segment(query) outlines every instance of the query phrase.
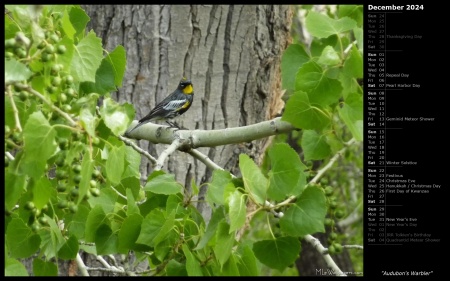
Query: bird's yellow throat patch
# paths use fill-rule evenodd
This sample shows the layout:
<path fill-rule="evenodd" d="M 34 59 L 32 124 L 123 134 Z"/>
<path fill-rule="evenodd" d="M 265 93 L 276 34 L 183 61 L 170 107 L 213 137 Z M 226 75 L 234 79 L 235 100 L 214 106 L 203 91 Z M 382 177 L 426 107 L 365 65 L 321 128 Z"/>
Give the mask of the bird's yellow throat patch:
<path fill-rule="evenodd" d="M 193 89 L 192 85 L 190 85 L 186 86 L 183 90 L 183 93 L 186 94 L 191 94 L 193 93 Z"/>

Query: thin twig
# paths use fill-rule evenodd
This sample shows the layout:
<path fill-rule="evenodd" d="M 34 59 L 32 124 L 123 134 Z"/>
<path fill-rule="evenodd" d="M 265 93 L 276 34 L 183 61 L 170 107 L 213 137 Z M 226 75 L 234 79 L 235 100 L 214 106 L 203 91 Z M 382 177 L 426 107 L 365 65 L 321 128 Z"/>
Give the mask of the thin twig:
<path fill-rule="evenodd" d="M 20 89 L 25 90 L 32 94 L 36 96 L 49 106 L 50 106 L 52 110 L 56 111 L 58 113 L 69 122 L 72 126 L 76 126 L 77 124 L 77 122 L 72 119 L 68 114 L 57 107 L 51 102 L 46 99 L 42 94 L 35 90 L 31 87 L 30 86 L 17 83 L 15 83 L 15 86 L 19 87 Z"/>
<path fill-rule="evenodd" d="M 365 248 L 361 245 L 343 245 L 344 248 L 351 249 L 357 249 L 362 250 Z"/>
<path fill-rule="evenodd" d="M 129 145 L 138 152 L 142 154 L 149 159 L 152 164 L 155 165 L 157 161 L 156 158 L 155 158 L 146 151 L 141 148 L 132 141 L 131 140 L 120 135 L 118 136 L 125 144 Z"/>
<path fill-rule="evenodd" d="M 14 101 L 13 95 L 11 90 L 11 86 L 8 86 L 7 89 L 7 93 L 10 99 L 12 108 L 13 109 L 13 113 L 16 125 L 16 128 L 20 131 L 18 132 L 22 132 L 22 129 L 19 116 L 18 113 L 19 113 Z"/>

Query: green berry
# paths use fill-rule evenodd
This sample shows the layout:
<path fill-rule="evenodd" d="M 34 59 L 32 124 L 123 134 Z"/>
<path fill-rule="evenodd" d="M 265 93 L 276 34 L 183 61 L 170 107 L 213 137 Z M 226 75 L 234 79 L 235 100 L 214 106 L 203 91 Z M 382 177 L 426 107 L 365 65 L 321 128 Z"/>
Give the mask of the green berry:
<path fill-rule="evenodd" d="M 92 178 L 96 179 L 100 179 L 101 177 L 101 172 L 98 170 L 94 169 L 92 173 Z"/>
<path fill-rule="evenodd" d="M 30 211 L 34 209 L 35 209 L 35 205 L 32 201 L 28 201 L 28 203 L 27 201 L 24 207 L 25 209 Z"/>
<path fill-rule="evenodd" d="M 64 170 L 59 169 L 59 170 L 56 171 L 56 178 L 60 180 L 62 179 L 66 179 L 67 177 L 67 172 Z"/>
<path fill-rule="evenodd" d="M 58 182 L 57 189 L 58 192 L 65 192 L 67 188 L 66 183 L 64 182 Z"/>
<path fill-rule="evenodd" d="M 28 99 L 29 95 L 27 91 L 23 91 L 19 92 L 19 99 L 22 101 L 26 101 Z"/>
<path fill-rule="evenodd" d="M 57 207 L 61 209 L 67 208 L 68 204 L 67 200 L 62 200 L 58 202 Z"/>
<path fill-rule="evenodd" d="M 329 239 L 329 240 L 333 241 L 337 239 L 337 233 L 336 232 L 332 232 L 331 234 L 330 232 Z"/>
<path fill-rule="evenodd" d="M 34 233 L 35 231 L 35 233 L 39 231 L 40 229 L 40 225 L 35 223 L 33 224 L 32 224 L 31 228 Z"/>
<path fill-rule="evenodd" d="M 15 38 L 12 38 L 5 40 L 5 49 L 7 48 L 11 48 L 16 47 L 16 42 Z"/>
<path fill-rule="evenodd" d="M 332 201 L 329 203 L 330 209 L 334 210 L 335 209 L 338 207 L 338 203 L 337 202 L 333 200 L 334 201 Z"/>
<path fill-rule="evenodd" d="M 332 226 L 334 224 L 334 220 L 333 220 L 330 218 L 325 218 L 324 225 L 327 226 Z"/>
<path fill-rule="evenodd" d="M 53 58 L 53 54 L 47 53 L 43 53 L 41 56 L 42 61 L 45 62 L 51 61 Z"/>
<path fill-rule="evenodd" d="M 92 196 L 96 197 L 100 196 L 100 190 L 97 188 L 90 188 L 90 192 L 92 195 Z"/>
<path fill-rule="evenodd" d="M 90 183 L 90 187 L 92 188 L 96 188 L 97 186 L 97 181 L 93 180 L 89 180 L 91 181 L 88 183 Z"/>
<path fill-rule="evenodd" d="M 81 165 L 77 164 L 72 166 L 72 170 L 73 172 L 78 174 L 80 173 L 82 168 Z"/>
<path fill-rule="evenodd" d="M 341 244 L 339 243 L 333 243 L 333 245 L 335 249 L 336 253 L 341 253 L 343 248 Z"/>
<path fill-rule="evenodd" d="M 336 210 L 334 214 L 334 215 L 337 219 L 341 219 L 345 216 L 345 212 L 343 210 L 339 209 L 340 210 Z"/>
<path fill-rule="evenodd" d="M 72 108 L 69 104 L 64 104 L 62 107 L 63 111 L 68 112 L 70 112 Z"/>
<path fill-rule="evenodd" d="M 56 34 L 51 34 L 49 38 L 49 39 L 55 43 L 59 41 L 60 39 L 58 35 Z"/>
<path fill-rule="evenodd" d="M 45 51 L 46 53 L 51 54 L 55 53 L 55 48 L 54 46 L 49 44 L 49 45 L 46 46 Z"/>
<path fill-rule="evenodd" d="M 16 54 L 18 58 L 25 58 L 26 56 L 26 51 L 25 49 L 21 47 L 18 47 L 14 49 L 14 53 Z"/>
<path fill-rule="evenodd" d="M 60 54 L 64 54 L 66 51 L 67 50 L 65 46 L 63 45 L 59 45 L 57 48 L 57 53 Z"/>
<path fill-rule="evenodd" d="M 335 254 L 336 252 L 335 246 L 333 244 L 329 246 L 328 249 L 328 253 L 331 255 Z"/>
<path fill-rule="evenodd" d="M 62 80 L 61 78 L 57 76 L 58 77 L 53 77 L 52 82 L 51 82 L 53 86 L 59 86 L 61 84 Z"/>
<path fill-rule="evenodd" d="M 71 197 L 76 198 L 78 197 L 79 193 L 79 192 L 78 188 L 73 188 L 70 192 Z"/>
<path fill-rule="evenodd" d="M 5 52 L 5 58 L 12 58 L 14 55 L 12 52 Z"/>
<path fill-rule="evenodd" d="M 78 174 L 74 176 L 73 179 L 73 180 L 75 184 L 79 184 L 81 182 L 82 176 L 79 174 Z"/>
<path fill-rule="evenodd" d="M 38 220 L 38 221 L 40 224 L 45 226 L 49 225 L 48 219 L 45 217 L 40 217 Z"/>
<path fill-rule="evenodd" d="M 329 197 L 330 196 L 333 194 L 334 190 L 331 186 L 327 186 L 324 190 L 325 191 L 325 195 Z"/>
<path fill-rule="evenodd" d="M 74 80 L 73 76 L 69 75 L 66 75 L 64 79 L 66 84 L 70 84 L 74 82 Z"/>
<path fill-rule="evenodd" d="M 69 207 L 69 211 L 74 214 L 77 213 L 78 209 L 78 206 L 76 205 L 70 205 Z"/>
<path fill-rule="evenodd" d="M 59 100 L 63 103 L 67 101 L 67 97 L 65 93 L 61 93 L 59 96 Z"/>

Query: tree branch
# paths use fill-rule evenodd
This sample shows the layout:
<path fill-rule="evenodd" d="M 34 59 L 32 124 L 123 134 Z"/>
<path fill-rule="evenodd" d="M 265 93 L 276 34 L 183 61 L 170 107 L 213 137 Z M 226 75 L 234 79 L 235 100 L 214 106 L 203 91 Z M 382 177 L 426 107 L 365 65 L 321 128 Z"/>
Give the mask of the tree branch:
<path fill-rule="evenodd" d="M 83 277 L 84 276 L 90 276 L 87 270 L 87 268 L 82 259 L 79 253 L 77 253 L 76 260 L 78 267 Z"/>
<path fill-rule="evenodd" d="M 161 152 L 161 153 L 156 162 L 155 171 L 161 170 L 162 166 L 163 167 L 165 159 L 182 145 L 181 141 L 179 139 L 175 139 L 170 145 L 168 148 Z"/>
<path fill-rule="evenodd" d="M 265 121 L 247 126 L 238 127 L 215 130 L 183 130 L 163 125 L 158 125 L 150 122 L 133 131 L 129 135 L 125 132 L 125 136 L 137 139 L 144 139 L 156 144 L 156 143 L 171 144 L 175 139 L 188 140 L 190 148 L 205 147 L 209 147 L 246 142 L 278 134 L 289 132 L 295 129 L 289 122 L 281 121 L 281 117 L 278 117 L 272 120 Z"/>
<path fill-rule="evenodd" d="M 342 271 L 337 265 L 328 253 L 328 250 L 321 244 L 319 240 L 311 235 L 305 235 L 304 240 L 311 244 L 318 252 L 322 254 L 326 263 L 336 276 L 346 276 L 346 274 L 342 272 Z"/>

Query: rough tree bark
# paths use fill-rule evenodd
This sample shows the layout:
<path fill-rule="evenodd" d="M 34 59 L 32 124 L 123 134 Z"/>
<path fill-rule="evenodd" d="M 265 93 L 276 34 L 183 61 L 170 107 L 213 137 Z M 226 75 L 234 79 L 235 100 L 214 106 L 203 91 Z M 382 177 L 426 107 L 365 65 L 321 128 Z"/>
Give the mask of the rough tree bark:
<path fill-rule="evenodd" d="M 145 116 L 154 105 L 175 89 L 182 76 L 190 77 L 194 85 L 194 102 L 189 111 L 176 120 L 179 125 L 191 129 L 217 129 L 252 124 L 272 118 L 282 110 L 282 98 L 280 64 L 282 53 L 290 42 L 290 29 L 292 13 L 289 6 L 277 5 L 132 5 L 84 5 L 83 8 L 91 18 L 89 25 L 103 40 L 104 47 L 110 52 L 119 44 L 124 46 L 127 52 L 127 68 L 123 85 L 113 96 L 119 101 L 132 103 L 136 109 L 136 120 Z M 249 143 L 199 149 L 220 166 L 238 175 L 238 154 L 246 153 L 259 162 L 268 142 L 267 138 Z M 198 185 L 211 179 L 212 171 L 186 153 L 178 152 L 169 157 L 163 169 L 175 175 L 177 180 L 189 189 L 193 178 Z M 140 146 L 157 156 L 166 146 L 140 141 Z M 152 171 L 151 163 L 143 157 L 141 168 L 142 179 L 146 179 Z M 200 192 L 199 197 L 200 201 L 206 190 L 206 186 Z M 203 207 L 199 202 L 198 208 L 202 211 Z"/>

